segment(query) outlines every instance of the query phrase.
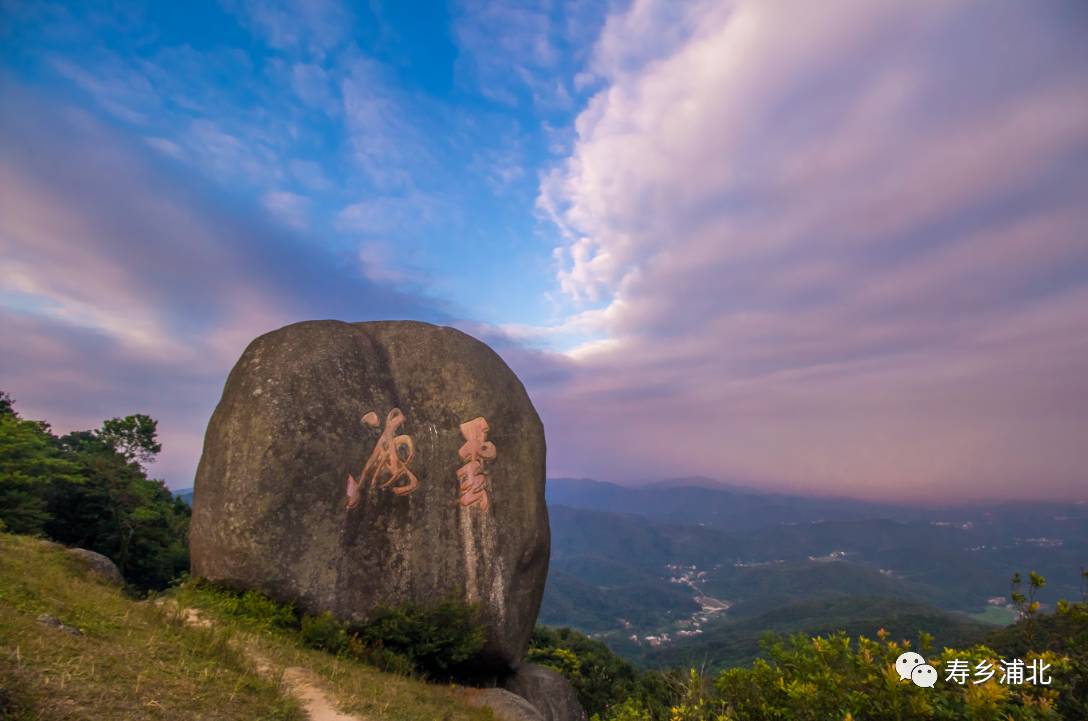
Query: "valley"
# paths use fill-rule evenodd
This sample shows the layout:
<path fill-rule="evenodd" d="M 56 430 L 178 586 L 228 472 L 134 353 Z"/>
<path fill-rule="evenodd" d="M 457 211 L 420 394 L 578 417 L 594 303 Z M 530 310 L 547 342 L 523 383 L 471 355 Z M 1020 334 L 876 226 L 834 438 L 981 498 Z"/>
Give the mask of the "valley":
<path fill-rule="evenodd" d="M 1088 563 L 1088 507 L 1050 504 L 925 508 L 766 494 L 696 479 L 636 488 L 583 480 L 553 479 L 548 484 L 553 559 L 539 621 L 549 626 L 570 626 L 604 642 L 626 658 L 647 666 L 673 666 L 693 662 L 719 668 L 748 662 L 759 653 L 759 640 L 766 632 L 819 634 L 839 630 L 874 636 L 881 627 L 894 637 L 917 639 L 921 631 L 935 635 L 937 646 L 969 643 L 1015 617 L 1007 605 L 1011 574 L 1035 569 L 1049 580 L 1038 596 L 1045 609 L 1061 598 L 1080 599 L 1079 569 Z"/>

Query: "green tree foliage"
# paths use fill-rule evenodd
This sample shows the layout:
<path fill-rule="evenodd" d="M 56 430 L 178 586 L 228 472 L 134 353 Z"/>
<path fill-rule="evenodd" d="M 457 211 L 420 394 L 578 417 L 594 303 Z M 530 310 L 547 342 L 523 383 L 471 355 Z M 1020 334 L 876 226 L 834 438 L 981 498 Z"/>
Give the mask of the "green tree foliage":
<path fill-rule="evenodd" d="M 77 474 L 78 467 L 61 452 L 45 423 L 22 419 L 15 413 L 10 396 L 0 391 L 0 486 L 0 519 L 9 533 L 42 534 L 49 520 L 48 505 L 51 488 L 60 483 L 75 485 L 83 481 Z"/>
<path fill-rule="evenodd" d="M 1001 685 L 996 677 L 976 685 L 972 679 L 963 685 L 945 681 L 945 669 L 954 658 L 968 662 L 971 668 L 984 661 L 998 668 L 999 654 L 984 645 L 962 650 L 945 649 L 941 654 L 926 658 L 942 678 L 934 688 L 922 688 L 899 678 L 894 667 L 895 660 L 908 646 L 892 641 L 860 637 L 854 642 L 843 633 L 811 638 L 797 636 L 768 643 L 767 658 L 758 660 L 749 668 L 732 669 L 719 675 L 710 691 L 702 695 L 687 693 L 674 717 L 675 721 L 779 720 L 850 719 L 854 721 L 985 719 L 1061 719 L 1054 707 L 1060 691 L 1044 685 Z M 1056 669 L 1064 663 L 1053 654 L 1044 654 L 1044 660 Z"/>
<path fill-rule="evenodd" d="M 479 621 L 477 608 L 454 600 L 446 600 L 432 606 L 410 605 L 378 608 L 363 626 L 353 629 L 353 634 L 364 647 L 380 647 L 406 658 L 424 675 L 440 678 L 463 671 L 463 664 L 477 654 L 485 644 L 485 633 Z"/>
<path fill-rule="evenodd" d="M 145 465 L 153 461 L 155 456 L 162 450 L 157 440 L 157 421 L 143 414 L 136 414 L 121 418 L 115 418 L 104 421 L 101 429 L 95 434 L 97 438 L 115 451 L 127 461 Z"/>
<path fill-rule="evenodd" d="M 1032 641 L 1035 630 L 1035 619 L 1042 605 L 1036 599 L 1037 592 L 1047 584 L 1044 577 L 1033 570 L 1029 574 L 1028 587 L 1026 595 L 1022 590 L 1022 579 L 1019 573 L 1014 573 L 1011 579 L 1009 596 L 1017 612 L 1025 638 L 1025 642 L 1028 647 L 1032 646 Z"/>
<path fill-rule="evenodd" d="M 1039 613 L 1037 609 L 1013 625 L 993 632 L 986 643 L 1006 658 L 1024 657 L 1033 653 L 1052 653 L 1064 659 L 1064 665 L 1054 672 L 1055 686 L 1061 690 L 1057 707 L 1063 719 L 1088 719 L 1088 598 L 1083 597 L 1080 603 L 1060 601 L 1054 614 Z M 1088 574 L 1081 570 L 1081 578 L 1088 581 Z M 1028 583 L 1038 574 L 1031 573 Z"/>
<path fill-rule="evenodd" d="M 140 463 L 150 463 L 161 448 L 156 438 L 156 422 L 143 414 L 107 420 L 99 430 L 74 432 L 59 438 L 53 435 L 46 423 L 19 419 L 7 394 L 1 394 L 4 412 L 0 413 L 0 520 L 10 532 L 43 535 L 65 544 L 90 549 L 112 558 L 131 585 L 142 590 L 163 588 L 188 568 L 187 536 L 190 507 L 173 497 L 160 480 L 149 479 Z"/>
<path fill-rule="evenodd" d="M 0 389 L 0 416 L 14 414 L 14 401 L 10 395 Z"/>

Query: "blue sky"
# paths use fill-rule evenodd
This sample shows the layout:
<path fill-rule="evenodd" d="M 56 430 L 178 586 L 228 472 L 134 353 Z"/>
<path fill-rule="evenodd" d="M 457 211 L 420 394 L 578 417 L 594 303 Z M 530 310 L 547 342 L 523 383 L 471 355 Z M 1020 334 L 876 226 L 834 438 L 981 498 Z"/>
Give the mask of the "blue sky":
<path fill-rule="evenodd" d="M 696 473 L 775 489 L 887 498 L 1084 498 L 1082 450 L 1088 440 L 1088 196 L 1088 15 L 1080 2 L 759 3 L 748 0 L 349 3 L 338 0 L 235 0 L 183 3 L 58 3 L 3 0 L 0 133 L 0 313 L 9 343 L 0 361 L 0 386 L 15 394 L 21 412 L 64 429 L 95 426 L 105 417 L 140 411 L 159 417 L 165 450 L 155 470 L 174 487 L 190 486 L 203 429 L 230 367 L 249 339 L 306 317 L 412 318 L 456 325 L 492 343 L 522 376 L 547 425 L 550 473 L 632 482 Z"/>
<path fill-rule="evenodd" d="M 553 294 L 555 232 L 536 221 L 537 173 L 566 150 L 579 96 L 572 79 L 592 37 L 568 37 L 562 19 L 541 11 L 495 8 L 472 10 L 436 3 L 343 4 L 319 2 L 298 4 L 196 2 L 178 6 L 160 3 L 14 4 L 15 33 L 7 52 L 9 80 L 91 113 L 117 131 L 140 140 L 178 170 L 198 172 L 230 194 L 230 202 L 261 207 L 290 230 L 383 280 L 394 280 L 440 298 L 463 315 L 500 323 L 548 324 L 563 310 Z M 494 38 L 502 36 L 506 58 L 493 54 Z M 604 19 L 600 11 L 585 14 L 590 23 Z"/>

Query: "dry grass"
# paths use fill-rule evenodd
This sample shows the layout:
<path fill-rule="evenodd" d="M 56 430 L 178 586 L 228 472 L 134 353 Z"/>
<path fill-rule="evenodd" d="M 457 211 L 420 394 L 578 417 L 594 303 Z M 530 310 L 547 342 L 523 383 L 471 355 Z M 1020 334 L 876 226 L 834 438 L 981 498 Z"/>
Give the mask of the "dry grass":
<path fill-rule="evenodd" d="M 369 719 L 388 721 L 493 721 L 494 717 L 489 710 L 469 707 L 464 703 L 464 690 L 457 686 L 426 683 L 416 678 L 384 672 L 354 660 L 303 647 L 291 633 L 267 631 L 245 621 L 217 614 L 215 595 L 193 587 L 183 587 L 172 594 L 181 606 L 199 608 L 204 616 L 212 618 L 216 628 L 229 628 L 248 641 L 259 654 L 272 662 L 274 669 L 299 666 L 309 669 L 318 675 L 341 711 Z"/>
<path fill-rule="evenodd" d="M 197 720 L 302 721 L 306 715 L 278 682 L 285 668 L 299 666 L 312 670 L 341 710 L 372 721 L 494 721 L 490 711 L 465 706 L 462 689 L 383 672 L 358 662 L 302 647 L 292 633 L 270 630 L 216 613 L 213 599 L 199 589 L 184 587 L 171 594 L 177 605 L 137 601 L 87 575 L 77 563 L 56 546 L 34 539 L 0 533 L 0 717 L 7 721 Z M 36 618 L 44 612 L 83 632 L 77 636 L 43 625 Z M 185 607 L 197 607 L 212 623 L 207 627 L 194 626 L 183 618 Z M 267 662 L 271 669 L 259 675 L 250 648 Z"/>
<path fill-rule="evenodd" d="M 295 721 L 305 718 L 297 702 L 285 696 L 278 685 L 257 675 L 253 664 L 232 646 L 230 629 L 188 629 L 181 620 L 147 603 L 136 602 L 116 590 L 87 577 L 73 560 L 56 547 L 30 538 L 0 534 L 0 681 L 10 721 L 132 719 L 208 720 L 231 719 Z M 44 626 L 36 618 L 44 612 L 83 632 L 78 636 Z"/>

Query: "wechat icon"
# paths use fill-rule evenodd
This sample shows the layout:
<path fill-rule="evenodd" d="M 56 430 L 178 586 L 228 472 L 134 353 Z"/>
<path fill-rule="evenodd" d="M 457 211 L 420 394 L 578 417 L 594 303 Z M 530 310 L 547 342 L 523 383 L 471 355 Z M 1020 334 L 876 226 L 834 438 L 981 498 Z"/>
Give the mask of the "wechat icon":
<path fill-rule="evenodd" d="M 915 652 L 907 651 L 898 657 L 895 666 L 897 672 L 902 680 L 910 679 L 915 685 L 926 688 L 933 687 L 937 680 L 937 673 L 935 668 L 927 663 L 921 655 Z"/>

